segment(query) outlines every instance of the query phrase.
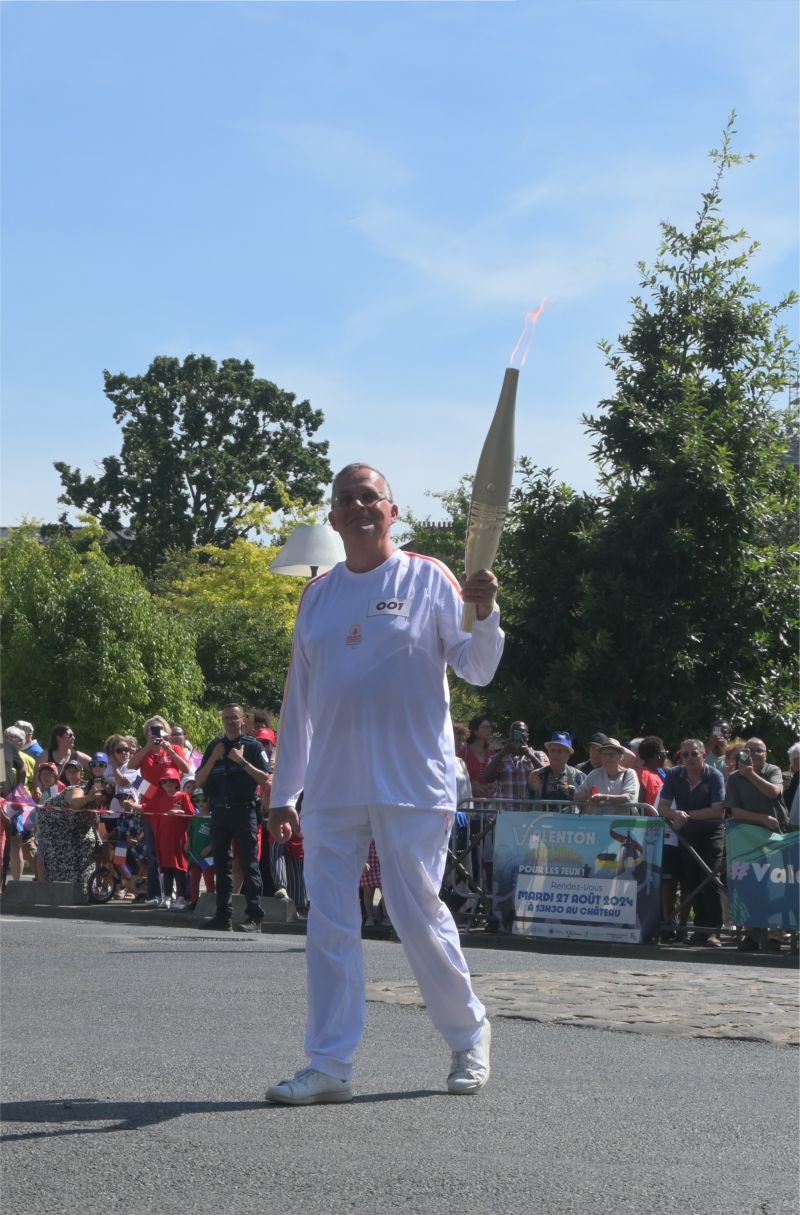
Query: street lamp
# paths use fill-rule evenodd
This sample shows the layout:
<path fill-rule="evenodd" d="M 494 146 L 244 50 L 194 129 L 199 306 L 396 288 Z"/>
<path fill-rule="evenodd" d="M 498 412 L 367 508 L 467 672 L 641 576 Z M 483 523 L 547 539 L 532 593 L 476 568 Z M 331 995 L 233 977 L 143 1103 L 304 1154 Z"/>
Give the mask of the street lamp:
<path fill-rule="evenodd" d="M 272 563 L 270 567 L 271 572 L 292 576 L 307 577 L 316 577 L 318 573 L 327 571 L 345 558 L 344 547 L 338 534 L 327 524 L 305 525 L 301 524 L 296 526 L 277 558 Z"/>

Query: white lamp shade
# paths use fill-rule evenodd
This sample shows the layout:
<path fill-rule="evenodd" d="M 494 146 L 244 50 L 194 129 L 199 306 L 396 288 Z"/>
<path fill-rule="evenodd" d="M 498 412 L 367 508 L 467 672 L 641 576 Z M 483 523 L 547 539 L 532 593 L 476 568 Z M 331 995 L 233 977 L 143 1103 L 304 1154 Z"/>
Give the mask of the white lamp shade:
<path fill-rule="evenodd" d="M 288 540 L 270 567 L 271 572 L 294 576 L 309 577 L 328 570 L 345 558 L 344 548 L 339 535 L 327 524 L 311 525 L 300 525 L 296 526 Z"/>

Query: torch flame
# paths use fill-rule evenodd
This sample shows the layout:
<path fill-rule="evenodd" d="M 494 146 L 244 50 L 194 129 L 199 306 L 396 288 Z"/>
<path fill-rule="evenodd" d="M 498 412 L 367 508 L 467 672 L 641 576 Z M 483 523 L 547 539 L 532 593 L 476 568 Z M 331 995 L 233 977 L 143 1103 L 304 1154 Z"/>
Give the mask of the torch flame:
<path fill-rule="evenodd" d="M 523 329 L 518 341 L 509 359 L 508 366 L 513 366 L 515 358 L 520 354 L 519 367 L 524 366 L 527 358 L 533 337 L 534 330 L 539 318 L 546 306 L 547 301 L 543 299 L 539 306 L 532 311 L 526 312 Z"/>

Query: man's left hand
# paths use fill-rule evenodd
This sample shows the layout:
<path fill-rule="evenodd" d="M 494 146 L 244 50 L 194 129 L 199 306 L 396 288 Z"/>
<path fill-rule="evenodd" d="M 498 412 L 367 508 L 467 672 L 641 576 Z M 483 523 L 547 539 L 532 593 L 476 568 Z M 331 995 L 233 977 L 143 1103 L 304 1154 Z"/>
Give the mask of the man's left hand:
<path fill-rule="evenodd" d="M 464 602 L 474 604 L 477 618 L 481 620 L 486 619 L 493 611 L 496 605 L 496 597 L 498 589 L 498 582 L 493 572 L 489 570 L 482 569 L 477 571 L 464 580 L 462 584 L 462 591 Z"/>
<path fill-rule="evenodd" d="M 228 752 L 228 756 L 233 762 L 239 766 L 243 766 L 244 762 L 244 754 L 243 747 L 231 747 Z"/>

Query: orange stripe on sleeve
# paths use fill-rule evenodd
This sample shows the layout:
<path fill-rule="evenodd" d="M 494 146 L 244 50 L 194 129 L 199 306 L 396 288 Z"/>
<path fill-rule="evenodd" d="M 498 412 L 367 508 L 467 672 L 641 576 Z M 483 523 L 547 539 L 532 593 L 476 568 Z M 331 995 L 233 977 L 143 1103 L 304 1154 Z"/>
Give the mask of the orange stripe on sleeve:
<path fill-rule="evenodd" d="M 435 558 L 421 554 L 406 551 L 407 556 L 430 562 L 438 568 L 448 579 L 457 591 L 459 595 L 463 598 L 461 586 L 458 581 L 452 573 L 442 562 Z"/>

